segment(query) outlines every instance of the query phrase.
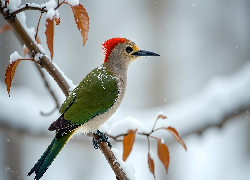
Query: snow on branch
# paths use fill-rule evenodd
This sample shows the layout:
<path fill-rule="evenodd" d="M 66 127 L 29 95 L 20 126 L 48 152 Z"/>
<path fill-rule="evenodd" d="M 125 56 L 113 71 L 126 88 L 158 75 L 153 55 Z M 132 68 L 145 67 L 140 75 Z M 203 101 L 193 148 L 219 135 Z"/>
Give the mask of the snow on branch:
<path fill-rule="evenodd" d="M 169 117 L 167 122 L 177 129 L 181 136 L 190 134 L 194 132 L 200 133 L 205 128 L 213 126 L 221 126 L 221 122 L 225 122 L 224 119 L 230 116 L 234 115 L 238 112 L 250 108 L 250 95 L 249 91 L 250 87 L 250 64 L 248 61 L 243 67 L 233 74 L 225 76 L 217 76 L 210 79 L 206 85 L 197 93 L 192 96 L 187 98 L 180 101 L 158 107 L 148 109 L 140 110 L 126 109 L 126 112 L 122 109 L 111 117 L 111 119 L 104 126 L 112 128 L 112 124 L 118 119 L 122 119 L 128 116 L 128 115 L 141 121 L 143 121 L 143 125 L 147 127 L 152 127 L 153 119 L 155 119 L 157 112 L 162 111 Z M 158 127 L 164 126 L 166 125 L 160 123 Z M 127 127 L 127 125 L 123 127 Z"/>
<path fill-rule="evenodd" d="M 175 103 L 162 106 L 161 107 L 135 111 L 127 109 L 125 110 L 121 108 L 112 118 L 99 128 L 104 132 L 110 133 L 117 136 L 117 129 L 122 126 L 122 131 L 126 132 L 131 128 L 136 129 L 136 128 L 143 132 L 149 130 L 159 110 L 164 111 L 168 116 L 168 123 L 175 127 L 182 134 L 186 134 L 203 128 L 209 125 L 214 125 L 218 124 L 227 116 L 233 114 L 241 109 L 246 109 L 250 107 L 250 95 L 249 91 L 250 87 L 250 63 L 246 63 L 244 67 L 234 74 L 229 76 L 213 77 L 202 90 L 193 96 Z M 22 95 L 18 99 L 13 97 L 10 102 L 6 91 L 6 87 L 4 83 L 0 82 L 0 103 L 1 107 L 5 107 L 0 115 L 0 124 L 4 123 L 8 126 L 15 124 L 14 128 L 18 130 L 24 127 L 26 131 L 32 133 L 34 129 L 39 129 L 39 131 L 47 132 L 45 128 L 38 127 L 37 123 L 43 124 L 45 120 L 40 120 L 41 118 L 39 111 L 47 107 L 46 100 L 48 104 L 49 95 L 42 98 L 39 97 L 39 94 L 23 87 L 15 87 L 12 89 L 13 95 L 22 91 Z M 37 108 L 30 121 L 26 120 L 22 123 L 27 110 Z M 16 113 L 12 113 L 16 106 L 20 110 L 19 119 L 16 119 Z M 132 116 L 124 120 L 116 121 L 127 116 Z M 62 94 L 59 99 L 61 103 L 64 98 Z M 53 116 L 49 117 L 50 121 L 55 117 Z M 2 121 L 8 116 L 8 121 Z M 166 126 L 165 124 L 161 124 L 158 126 Z M 57 112 L 55 116 L 56 118 L 58 116 Z M 38 119 L 34 122 L 32 119 Z"/>

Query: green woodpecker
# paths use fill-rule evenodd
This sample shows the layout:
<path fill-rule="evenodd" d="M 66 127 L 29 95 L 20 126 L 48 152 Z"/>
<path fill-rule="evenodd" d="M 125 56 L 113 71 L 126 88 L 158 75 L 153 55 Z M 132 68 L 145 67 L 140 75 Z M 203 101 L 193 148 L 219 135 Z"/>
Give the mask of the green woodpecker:
<path fill-rule="evenodd" d="M 104 63 L 90 72 L 71 93 L 66 99 L 62 105 L 59 111 L 61 115 L 58 119 L 51 124 L 48 130 L 51 131 L 56 131 L 55 136 L 51 143 L 41 157 L 28 174 L 29 177 L 34 171 L 36 175 L 34 179 L 38 180 L 40 179 L 56 157 L 64 146 L 72 137 L 77 132 L 89 133 L 90 132 L 95 133 L 101 137 L 98 141 L 93 140 L 94 147 L 98 149 L 98 143 L 105 140 L 111 148 L 110 142 L 108 142 L 107 137 L 98 130 L 99 126 L 109 119 L 113 115 L 120 105 L 124 97 L 127 83 L 127 72 L 129 64 L 141 56 L 160 56 L 157 54 L 152 52 L 141 50 L 135 45 L 135 43 L 125 38 L 113 38 L 106 41 L 101 45 L 105 56 Z"/>

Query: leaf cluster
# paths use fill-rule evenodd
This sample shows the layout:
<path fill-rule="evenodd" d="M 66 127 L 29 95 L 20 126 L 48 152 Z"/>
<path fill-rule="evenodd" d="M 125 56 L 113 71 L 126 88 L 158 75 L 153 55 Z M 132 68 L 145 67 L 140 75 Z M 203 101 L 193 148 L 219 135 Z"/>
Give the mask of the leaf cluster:
<path fill-rule="evenodd" d="M 55 9 L 53 10 L 57 10 L 62 4 L 66 4 L 70 6 L 72 10 L 74 17 L 76 25 L 83 39 L 83 44 L 84 46 L 86 42 L 88 37 L 89 23 L 89 19 L 88 14 L 82 4 L 79 3 L 78 5 L 74 6 L 71 5 L 65 0 L 60 3 L 59 4 L 59 0 L 58 1 L 58 3 Z M 47 45 L 51 55 L 51 60 L 53 59 L 54 51 L 54 24 L 59 25 L 60 23 L 60 17 L 57 17 L 55 13 L 52 19 L 48 18 L 46 20 L 46 29 L 45 33 L 47 41 Z M 39 59 L 35 59 L 35 57 L 32 58 L 34 59 L 18 59 L 12 62 L 11 63 L 7 68 L 5 76 L 5 82 L 7 87 L 7 91 L 10 97 L 10 89 L 12 81 L 14 76 L 15 70 L 20 61 L 25 60 L 29 60 L 39 64 Z M 44 12 L 48 12 L 44 9 L 47 7 L 38 8 L 40 7 L 34 7 L 28 4 L 25 5 L 27 6 L 18 9 L 14 12 L 10 14 L 9 15 L 9 16 L 13 16 L 23 11 L 33 9 L 41 11 L 41 13 L 36 30 L 35 38 L 37 44 L 40 44 L 40 40 L 38 36 L 37 35 L 41 18 Z M 0 28 L 0 34 L 11 29 L 10 25 L 8 24 L 7 24 Z M 27 47 L 25 47 L 24 50 L 24 55 L 26 55 L 29 51 Z M 5 4 L 6 8 L 8 2 L 9 4 L 9 0 L 7 0 Z"/>
<path fill-rule="evenodd" d="M 150 142 L 149 138 L 154 139 L 157 141 L 157 152 L 158 156 L 164 167 L 166 171 L 166 173 L 168 172 L 170 156 L 169 155 L 169 151 L 167 146 L 162 138 L 157 138 L 159 137 L 152 136 L 153 133 L 160 130 L 165 130 L 169 132 L 183 147 L 186 151 L 188 149 L 187 148 L 184 142 L 179 135 L 176 129 L 172 127 L 163 128 L 165 127 L 157 128 L 154 127 L 159 119 L 166 119 L 167 117 L 163 115 L 159 115 L 155 121 L 154 125 L 151 131 L 152 132 L 146 133 L 138 132 L 138 130 L 137 129 L 133 130 L 127 130 L 129 131 L 125 134 L 114 136 L 107 134 L 106 135 L 118 142 L 121 141 L 123 142 L 123 159 L 125 162 L 131 152 L 135 141 L 135 138 L 137 134 L 141 135 L 146 136 L 146 137 L 148 141 L 148 166 L 150 171 L 154 176 L 155 178 L 155 172 L 154 161 L 151 156 L 150 153 Z M 118 139 L 118 138 L 123 136 L 123 140 Z"/>

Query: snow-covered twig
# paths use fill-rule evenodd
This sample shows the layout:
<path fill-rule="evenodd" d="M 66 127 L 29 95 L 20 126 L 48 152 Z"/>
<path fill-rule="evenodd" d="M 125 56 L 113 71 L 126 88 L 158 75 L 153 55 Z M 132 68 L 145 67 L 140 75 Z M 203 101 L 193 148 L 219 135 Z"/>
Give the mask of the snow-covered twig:
<path fill-rule="evenodd" d="M 43 7 L 30 5 L 27 3 L 27 4 L 22 6 L 18 9 L 12 13 L 10 14 L 13 16 L 14 16 L 19 13 L 27 10 L 37 10 L 43 13 L 48 11 L 46 9 L 45 10 L 46 6 Z"/>
<path fill-rule="evenodd" d="M 66 97 L 67 96 L 69 95 L 68 90 L 69 90 L 69 86 L 68 85 L 63 77 L 57 69 L 50 61 L 45 54 L 41 51 L 37 45 L 28 34 L 27 32 L 16 17 L 11 16 L 11 18 L 5 18 L 5 19 L 11 26 L 18 35 L 22 42 L 25 44 L 29 51 L 32 57 L 35 57 L 36 54 L 44 54 L 40 60 L 39 61 L 41 68 L 45 68 L 48 72 L 55 80 L 62 90 Z M 6 13 L 4 11 L 2 7 L 2 1 L 0 1 L 0 13 L 5 17 L 6 17 Z"/>

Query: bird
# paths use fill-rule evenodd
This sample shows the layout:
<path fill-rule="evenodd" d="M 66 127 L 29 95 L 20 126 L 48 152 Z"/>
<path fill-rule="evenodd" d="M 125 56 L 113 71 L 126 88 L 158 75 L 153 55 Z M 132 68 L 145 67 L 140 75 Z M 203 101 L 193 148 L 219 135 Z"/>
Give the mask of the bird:
<path fill-rule="evenodd" d="M 60 117 L 52 123 L 48 129 L 50 131 L 55 131 L 55 136 L 51 143 L 37 162 L 27 175 L 29 176 L 35 172 L 35 180 L 39 180 L 43 175 L 64 146 L 76 133 L 81 132 L 86 134 L 91 132 L 96 134 L 101 138 L 97 140 L 92 139 L 94 148 L 98 149 L 98 143 L 102 141 L 107 142 L 110 148 L 112 147 L 106 135 L 100 132 L 98 128 L 114 114 L 120 105 L 124 97 L 127 84 L 127 72 L 129 64 L 142 56 L 160 56 L 160 55 L 150 51 L 140 50 L 135 43 L 125 38 L 117 37 L 105 41 L 102 45 L 102 50 L 104 54 L 104 62 L 99 66 L 91 71 L 78 85 L 70 94 L 66 99 L 59 110 L 60 114 Z"/>

